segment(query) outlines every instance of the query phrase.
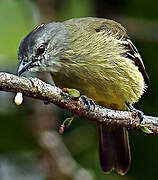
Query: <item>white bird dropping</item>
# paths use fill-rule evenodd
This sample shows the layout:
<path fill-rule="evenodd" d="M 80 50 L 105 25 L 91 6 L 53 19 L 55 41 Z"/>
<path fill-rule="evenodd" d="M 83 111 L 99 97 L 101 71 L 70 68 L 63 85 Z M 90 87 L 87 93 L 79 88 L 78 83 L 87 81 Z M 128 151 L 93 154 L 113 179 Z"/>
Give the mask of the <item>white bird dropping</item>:
<path fill-rule="evenodd" d="M 14 101 L 16 105 L 21 105 L 23 101 L 23 96 L 21 92 L 18 92 L 15 97 Z"/>

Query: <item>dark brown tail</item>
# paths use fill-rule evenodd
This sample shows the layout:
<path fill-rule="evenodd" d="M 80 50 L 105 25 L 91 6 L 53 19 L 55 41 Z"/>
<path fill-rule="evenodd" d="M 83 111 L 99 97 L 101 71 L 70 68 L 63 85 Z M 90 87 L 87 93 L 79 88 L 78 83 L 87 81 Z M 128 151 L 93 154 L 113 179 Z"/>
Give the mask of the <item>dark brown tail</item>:
<path fill-rule="evenodd" d="M 107 125 L 98 124 L 99 144 L 99 148 L 100 162 L 102 170 L 106 173 L 108 173 L 113 169 L 120 174 L 123 175 L 126 173 L 130 165 L 131 158 L 130 157 L 130 150 L 128 138 L 128 132 L 126 129 L 126 128 L 115 127 L 105 126 Z"/>

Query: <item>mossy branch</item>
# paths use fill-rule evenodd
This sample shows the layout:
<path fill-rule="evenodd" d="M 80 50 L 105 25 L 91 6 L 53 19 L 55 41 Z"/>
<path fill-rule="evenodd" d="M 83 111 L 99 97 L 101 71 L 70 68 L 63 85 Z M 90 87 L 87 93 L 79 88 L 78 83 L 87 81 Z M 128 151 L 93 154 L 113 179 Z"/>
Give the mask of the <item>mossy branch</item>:
<path fill-rule="evenodd" d="M 94 109 L 87 110 L 87 106 L 83 103 L 81 98 L 76 98 L 78 99 L 72 97 L 67 93 L 66 93 L 59 88 L 55 86 L 46 83 L 37 78 L 33 78 L 19 77 L 12 74 L 7 73 L 3 72 L 0 72 L 0 90 L 2 91 L 13 92 L 19 92 L 23 93 L 23 95 L 34 98 L 42 100 L 47 102 L 56 104 L 58 106 L 86 119 L 88 119 L 95 122 L 104 123 L 111 125 L 123 127 L 125 127 L 129 129 L 135 129 L 144 131 L 146 133 L 154 135 L 158 134 L 158 117 L 156 117 L 148 116 L 144 115 L 142 120 L 137 116 L 135 112 L 121 111 L 108 109 L 104 107 L 97 105 L 95 105 Z"/>

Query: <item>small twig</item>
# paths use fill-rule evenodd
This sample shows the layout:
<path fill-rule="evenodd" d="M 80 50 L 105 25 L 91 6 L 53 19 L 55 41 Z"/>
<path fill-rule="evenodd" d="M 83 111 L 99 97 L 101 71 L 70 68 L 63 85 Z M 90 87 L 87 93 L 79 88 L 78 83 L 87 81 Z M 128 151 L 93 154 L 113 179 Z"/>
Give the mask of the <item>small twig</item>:
<path fill-rule="evenodd" d="M 150 131 L 151 129 L 152 134 L 158 134 L 158 118 L 156 117 L 148 116 L 144 115 L 142 122 L 141 120 L 137 115 L 136 117 L 136 113 L 132 112 L 124 111 L 113 110 L 102 107 L 96 104 L 94 110 L 91 110 L 87 111 L 87 106 L 83 104 L 81 99 L 75 100 L 68 94 L 64 92 L 59 88 L 46 83 L 37 78 L 33 78 L 19 77 L 9 73 L 1 72 L 0 75 L 0 90 L 10 92 L 21 92 L 26 96 L 38 99 L 52 103 L 56 104 L 56 105 L 69 111 L 81 117 L 88 119 L 92 121 L 118 126 L 125 127 L 129 129 L 136 129 L 140 130 L 140 125 L 142 126 L 146 126 Z"/>

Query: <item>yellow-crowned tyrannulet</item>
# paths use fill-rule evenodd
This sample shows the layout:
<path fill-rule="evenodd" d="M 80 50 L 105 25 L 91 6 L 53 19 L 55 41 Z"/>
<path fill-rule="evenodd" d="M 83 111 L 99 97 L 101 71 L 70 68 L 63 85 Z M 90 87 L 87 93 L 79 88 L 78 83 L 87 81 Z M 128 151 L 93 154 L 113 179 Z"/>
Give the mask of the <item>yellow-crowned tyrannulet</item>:
<path fill-rule="evenodd" d="M 62 22 L 56 22 L 40 25 L 27 35 L 21 43 L 19 49 L 18 56 L 20 63 L 18 69 L 18 73 L 19 75 L 28 70 L 41 72 L 45 71 L 50 73 L 56 85 L 62 88 L 73 88 L 79 90 L 83 94 L 94 100 L 96 103 L 112 109 L 125 110 L 127 109 L 126 103 L 133 104 L 139 100 L 149 84 L 149 79 L 141 58 L 136 48 L 128 36 L 125 29 L 117 22 L 110 20 L 99 18 L 87 17 L 89 18 L 80 18 L 72 19 Z M 101 166 L 104 172 L 110 172 L 113 168 L 122 175 L 126 173 L 130 164 L 130 151 L 128 137 L 128 132 L 125 128 L 115 127 L 98 124 L 99 140 L 99 149 Z"/>

